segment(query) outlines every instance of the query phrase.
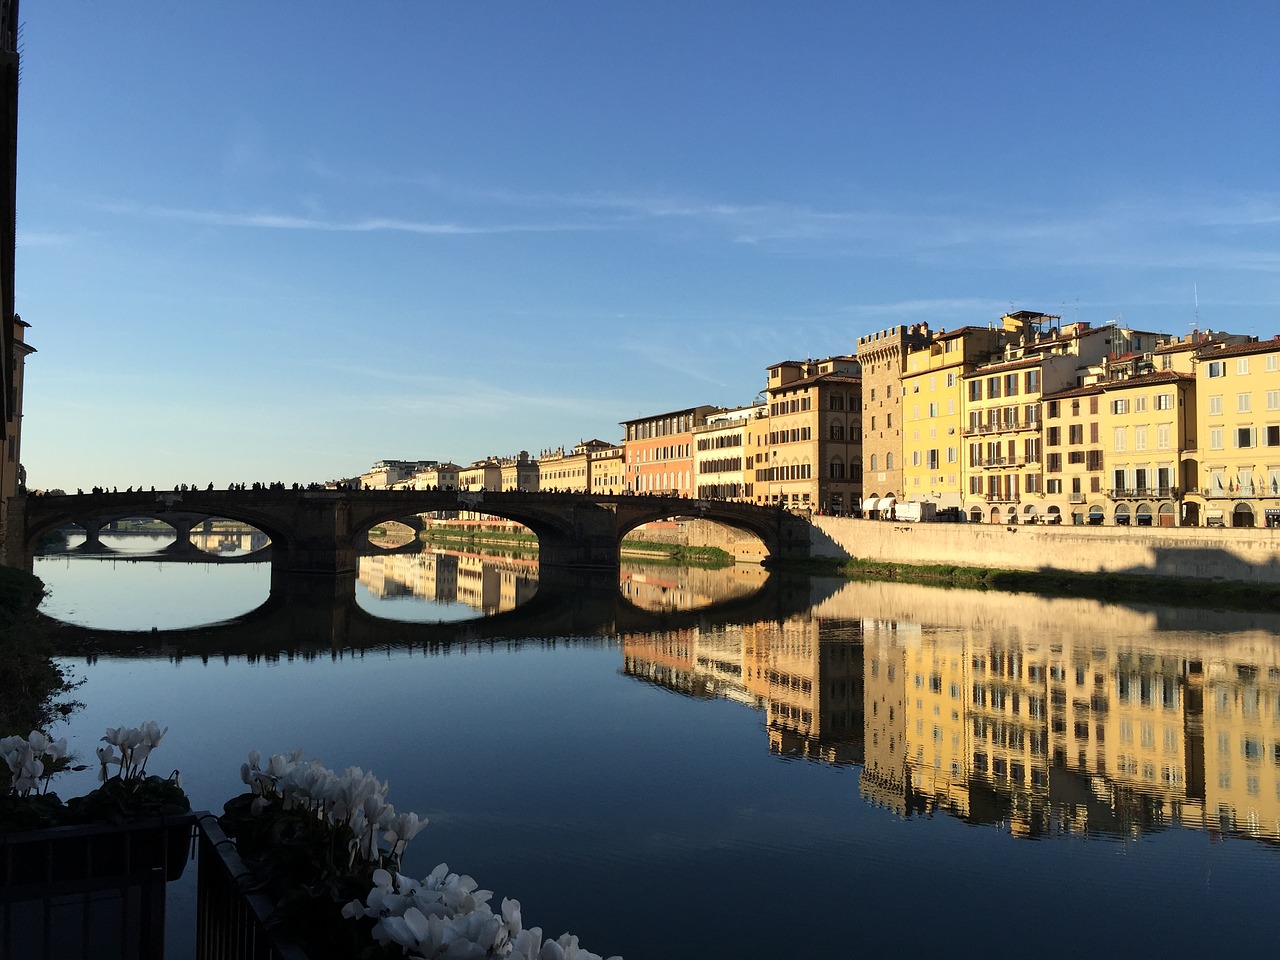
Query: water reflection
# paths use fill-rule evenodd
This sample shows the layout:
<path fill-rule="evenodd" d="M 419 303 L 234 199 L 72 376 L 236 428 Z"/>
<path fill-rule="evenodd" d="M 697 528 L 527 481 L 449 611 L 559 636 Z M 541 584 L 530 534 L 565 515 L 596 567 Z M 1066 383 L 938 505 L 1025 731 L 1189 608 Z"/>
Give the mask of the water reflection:
<path fill-rule="evenodd" d="M 1280 837 L 1280 648 L 1275 644 L 1276 616 L 1142 611 L 1083 601 L 1051 600 L 883 584 L 848 584 L 803 619 L 623 637 L 624 673 L 693 697 L 723 696 L 763 710 L 772 754 L 862 765 L 860 792 L 867 801 L 902 815 L 941 810 L 970 822 L 999 823 L 1015 835 L 1037 837 L 1061 832 L 1133 837 L 1173 825 L 1274 841 Z"/>
<path fill-rule="evenodd" d="M 551 928 L 571 928 L 625 956 L 895 956 L 964 935 L 998 910 L 1001 936 L 983 944 L 990 956 L 1077 956 L 1097 942 L 1109 956 L 1137 930 L 1178 929 L 1177 955 L 1261 955 L 1280 833 L 1280 615 L 1108 606 L 1096 602 L 776 576 L 748 596 L 692 611 L 644 610 L 610 583 L 539 593 L 514 609 L 459 624 L 396 622 L 367 615 L 347 595 L 309 596 L 260 618 L 209 629 L 125 634 L 67 628 L 58 641 L 87 681 L 77 694 L 87 705 L 65 731 L 75 747 L 90 757 L 104 726 L 159 716 L 196 806 L 216 809 L 235 791 L 245 750 L 306 748 L 333 766 L 359 765 L 393 781 L 397 806 L 429 816 L 435 826 L 405 872 L 422 876 L 441 860 L 465 867 L 502 895 L 521 895 Z M 751 924 L 777 907 L 778 885 L 801 886 L 813 915 L 856 919 L 857 948 L 834 942 L 827 924 Z M 693 878 L 701 909 L 672 912 L 659 924 L 633 906 L 674 877 Z M 1088 938 L 1043 938 L 1044 923 L 1063 909 L 1045 890 L 1069 890 L 1071 914 L 1089 916 Z M 371 737 L 363 718 L 386 708 L 409 717 L 409 736 Z M 1008 836 L 1142 838 L 1119 849 L 1111 843 L 1011 843 Z M 700 573 L 674 572 L 691 596 Z M 382 579 L 390 598 L 402 580 Z"/>

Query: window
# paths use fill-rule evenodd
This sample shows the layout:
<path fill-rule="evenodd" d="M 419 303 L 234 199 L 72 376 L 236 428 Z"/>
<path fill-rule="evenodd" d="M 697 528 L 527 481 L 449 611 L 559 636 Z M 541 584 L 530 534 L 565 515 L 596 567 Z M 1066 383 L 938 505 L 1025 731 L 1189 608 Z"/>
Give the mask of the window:
<path fill-rule="evenodd" d="M 1271 425 L 1266 428 L 1267 446 L 1280 446 L 1280 426 Z"/>
<path fill-rule="evenodd" d="M 1238 448 L 1250 448 L 1256 446 L 1256 429 L 1251 427 L 1242 427 L 1236 429 L 1236 442 L 1235 446 Z"/>
<path fill-rule="evenodd" d="M 1046 468 L 1047 472 L 1054 473 L 1061 472 L 1062 466 L 1062 455 L 1059 453 L 1049 453 L 1046 457 Z"/>
<path fill-rule="evenodd" d="M 982 385 L 980 380 L 971 380 L 968 385 L 968 399 L 971 401 L 980 401 L 982 398 Z"/>
<path fill-rule="evenodd" d="M 937 402 L 928 403 L 928 416 L 931 418 L 936 418 L 939 414 L 939 406 Z"/>
<path fill-rule="evenodd" d="M 995 399 L 1001 397 L 1001 381 L 999 377 L 988 377 L 987 384 L 987 395 L 988 399 Z"/>
<path fill-rule="evenodd" d="M 1025 393 L 1035 393 L 1040 391 L 1040 372 L 1037 368 L 1036 370 L 1027 371 L 1025 375 Z"/>
<path fill-rule="evenodd" d="M 1083 424 L 1072 424 L 1068 426 L 1069 434 L 1069 444 L 1079 444 L 1083 443 Z"/>
<path fill-rule="evenodd" d="M 873 454 L 870 457 L 870 463 L 869 468 L 872 472 L 877 470 L 877 455 Z"/>
<path fill-rule="evenodd" d="M 1047 428 L 1045 441 L 1047 446 L 1056 446 L 1060 445 L 1060 428 L 1056 426 Z"/>
<path fill-rule="evenodd" d="M 1221 427 L 1211 428 L 1209 432 L 1209 448 L 1213 450 L 1219 450 L 1223 449 L 1223 432 Z"/>
<path fill-rule="evenodd" d="M 1111 411 L 1114 414 L 1124 414 L 1129 412 L 1129 401 L 1126 399 L 1117 399 L 1112 402 Z"/>
<path fill-rule="evenodd" d="M 1266 409 L 1269 411 L 1280 410 L 1280 390 L 1270 390 L 1266 392 Z"/>
<path fill-rule="evenodd" d="M 1173 394 L 1161 394 L 1156 396 L 1155 401 L 1155 409 L 1160 410 L 1168 410 L 1173 408 Z"/>
<path fill-rule="evenodd" d="M 893 453 L 886 453 L 885 458 L 885 470 L 893 470 Z"/>
<path fill-rule="evenodd" d="M 1148 428 L 1145 426 L 1135 426 L 1134 439 L 1134 449 L 1137 451 L 1145 451 L 1148 447 Z"/>
<path fill-rule="evenodd" d="M 1113 438 L 1113 451 L 1122 452 L 1126 450 L 1126 444 L 1127 430 L 1123 427 L 1119 427 L 1114 429 Z"/>
<path fill-rule="evenodd" d="M 1018 395 L 1018 381 L 1019 379 L 1017 374 L 1006 374 L 1004 377 L 1004 390 L 1005 396 L 1010 397 Z"/>
<path fill-rule="evenodd" d="M 1060 401 L 1054 400 L 1048 402 L 1048 407 L 1047 416 L 1051 419 L 1057 419 L 1060 415 Z"/>
<path fill-rule="evenodd" d="M 1249 357 L 1241 357 L 1236 359 L 1236 373 L 1239 375 L 1247 375 L 1249 372 Z"/>
<path fill-rule="evenodd" d="M 1133 408 L 1135 412 L 1145 412 L 1147 409 L 1147 398 L 1144 396 L 1139 396 L 1134 399 L 1134 404 Z"/>
<path fill-rule="evenodd" d="M 1171 448 L 1171 429 L 1168 424 L 1157 425 L 1157 449 L 1162 450 L 1166 450 Z"/>
<path fill-rule="evenodd" d="M 953 388 L 955 384 L 955 373 L 947 373 L 945 379 L 945 383 L 947 388 Z"/>
<path fill-rule="evenodd" d="M 1209 397 L 1209 412 L 1210 416 L 1222 416 L 1222 395 Z"/>
<path fill-rule="evenodd" d="M 1221 361 L 1212 361 L 1207 364 L 1207 378 L 1220 378 L 1225 376 L 1225 362 Z"/>
<path fill-rule="evenodd" d="M 1251 411 L 1251 394 L 1247 393 L 1241 393 L 1237 395 L 1237 411 L 1241 413 L 1247 413 Z"/>
<path fill-rule="evenodd" d="M 1275 372 L 1280 369 L 1280 354 L 1269 354 L 1265 360 L 1265 369 L 1269 372 Z"/>

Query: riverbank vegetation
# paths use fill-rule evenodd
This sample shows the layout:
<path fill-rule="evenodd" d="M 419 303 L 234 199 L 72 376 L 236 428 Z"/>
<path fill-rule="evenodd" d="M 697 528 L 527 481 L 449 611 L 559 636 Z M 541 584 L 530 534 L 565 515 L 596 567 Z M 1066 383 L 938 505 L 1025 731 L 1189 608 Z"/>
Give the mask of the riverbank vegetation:
<path fill-rule="evenodd" d="M 53 661 L 51 644 L 41 628 L 37 609 L 45 594 L 44 584 L 37 577 L 23 571 L 0 566 L 0 733 L 24 733 L 32 729 L 44 729 L 54 720 L 70 712 L 78 705 L 67 696 L 76 685 L 69 673 Z"/>
<path fill-rule="evenodd" d="M 731 554 L 717 547 L 689 545 L 633 539 L 622 540 L 620 552 L 623 556 L 650 562 L 710 568 L 730 567 L 735 561 Z M 496 546 L 536 553 L 538 545 L 537 536 L 531 533 L 516 533 L 501 531 L 452 532 L 432 529 L 420 535 L 425 542 L 447 546 L 488 547 Z"/>
<path fill-rule="evenodd" d="M 851 580 L 899 582 L 962 588 L 1036 594 L 1057 597 L 1085 597 L 1111 602 L 1134 603 L 1247 610 L 1280 609 L 1280 586 L 1272 585 L 1106 573 L 1089 574 L 1064 571 L 1026 571 L 942 564 L 912 565 L 865 559 L 814 558 L 780 563 L 779 570 L 818 576 L 841 576 Z"/>

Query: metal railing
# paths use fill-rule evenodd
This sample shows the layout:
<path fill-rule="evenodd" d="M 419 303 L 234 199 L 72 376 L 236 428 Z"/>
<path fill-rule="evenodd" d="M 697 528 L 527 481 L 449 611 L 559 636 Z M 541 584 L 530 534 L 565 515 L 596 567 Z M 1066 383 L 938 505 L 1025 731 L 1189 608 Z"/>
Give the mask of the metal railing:
<path fill-rule="evenodd" d="M 1178 487 L 1158 487 L 1125 487 L 1111 488 L 1108 492 L 1109 499 L 1176 499 L 1180 492 Z"/>
<path fill-rule="evenodd" d="M 254 878 L 240 857 L 233 842 L 225 835 L 214 815 L 204 812 L 197 815 L 198 878 L 197 883 L 196 960 L 307 960 L 306 954 L 295 945 L 277 940 L 268 928 L 268 921 L 274 906 L 268 898 L 253 890 Z"/>
<path fill-rule="evenodd" d="M 191 842 L 192 816 L 186 815 L 122 824 L 100 824 L 58 827 L 0 835 L 0 956 L 68 960 L 109 957 L 133 960 L 163 960 L 165 952 L 165 883 L 183 873 Z"/>

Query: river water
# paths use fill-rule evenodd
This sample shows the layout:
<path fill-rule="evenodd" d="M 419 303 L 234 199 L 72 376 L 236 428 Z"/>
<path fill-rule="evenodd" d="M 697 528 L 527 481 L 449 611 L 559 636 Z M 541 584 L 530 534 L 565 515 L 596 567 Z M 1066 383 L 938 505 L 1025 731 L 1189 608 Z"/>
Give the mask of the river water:
<path fill-rule="evenodd" d="M 1268 955 L 1280 854 L 1280 615 L 1112 606 L 1096 602 L 813 578 L 779 585 L 753 566 L 720 571 L 625 566 L 615 628 L 552 635 L 518 613 L 536 592 L 536 563 L 445 552 L 364 558 L 356 591 L 359 611 L 384 623 L 357 643 L 263 643 L 261 626 L 201 636 L 165 632 L 243 614 L 268 597 L 267 564 L 154 563 L 155 543 L 103 537 L 112 557 L 38 557 L 35 571 L 51 589 L 47 613 L 94 629 L 157 631 L 147 643 L 110 634 L 68 656 L 85 704 L 62 732 L 88 757 L 106 727 L 154 719 L 170 729 L 150 772 L 179 768 L 194 807 L 216 810 L 241 789 L 237 769 L 251 748 L 270 754 L 301 747 L 335 769 L 359 765 L 390 781 L 390 802 L 432 820 L 409 847 L 405 872 L 423 876 L 439 861 L 522 903 L 525 924 L 577 934 L 588 949 L 633 959 L 687 957 L 840 957 L 951 953 L 997 957 Z M 488 615 L 502 628 L 447 643 L 401 642 L 422 625 Z M 191 871 L 170 893 L 170 954 L 188 957 Z M 93 786 L 87 773 L 55 785 L 65 797 Z"/>

